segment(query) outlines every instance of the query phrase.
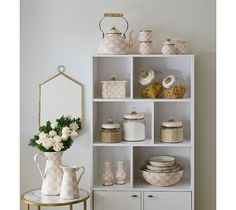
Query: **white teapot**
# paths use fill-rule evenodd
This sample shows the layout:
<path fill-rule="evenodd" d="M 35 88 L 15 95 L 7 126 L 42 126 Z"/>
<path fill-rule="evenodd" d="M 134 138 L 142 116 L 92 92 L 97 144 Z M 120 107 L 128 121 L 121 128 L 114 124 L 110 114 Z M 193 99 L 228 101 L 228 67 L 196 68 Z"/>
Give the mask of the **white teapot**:
<path fill-rule="evenodd" d="M 103 38 L 98 48 L 98 53 L 103 54 L 127 54 L 129 50 L 132 46 L 133 45 L 132 34 L 133 31 L 131 31 L 129 35 L 129 39 L 127 41 L 126 38 L 125 33 L 127 32 L 128 28 L 128 24 L 127 20 L 123 17 L 123 14 L 119 13 L 105 13 L 103 18 L 101 19 L 99 23 L 99 27 L 103 34 Z M 101 27 L 101 24 L 102 20 L 106 17 L 120 17 L 124 19 L 126 23 L 126 29 L 124 33 L 121 32 L 114 27 L 113 27 L 107 32 L 105 34 Z"/>

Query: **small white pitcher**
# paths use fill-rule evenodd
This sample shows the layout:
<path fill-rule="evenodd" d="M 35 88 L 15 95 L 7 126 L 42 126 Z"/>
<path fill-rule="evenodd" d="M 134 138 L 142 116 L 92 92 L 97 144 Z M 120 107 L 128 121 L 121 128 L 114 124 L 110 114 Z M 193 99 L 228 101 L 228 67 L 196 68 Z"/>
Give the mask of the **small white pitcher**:
<path fill-rule="evenodd" d="M 73 199 L 79 197 L 79 193 L 78 186 L 83 174 L 84 174 L 85 170 L 84 167 L 70 166 L 60 166 L 60 167 L 63 171 L 64 172 L 62 181 L 60 197 L 64 199 Z M 82 172 L 77 181 L 76 172 L 80 170 L 81 168 Z"/>

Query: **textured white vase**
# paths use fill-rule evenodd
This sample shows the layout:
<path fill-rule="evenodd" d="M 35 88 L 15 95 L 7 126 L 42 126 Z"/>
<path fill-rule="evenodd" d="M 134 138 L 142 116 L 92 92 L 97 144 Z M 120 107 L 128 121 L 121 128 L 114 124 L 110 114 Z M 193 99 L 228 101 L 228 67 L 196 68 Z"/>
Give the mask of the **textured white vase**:
<path fill-rule="evenodd" d="M 59 195 L 61 190 L 61 186 L 63 174 L 62 168 L 61 170 L 60 166 L 61 164 L 61 160 L 63 152 L 45 152 L 44 154 L 40 153 L 36 153 L 34 157 L 34 161 L 37 166 L 43 181 L 41 190 L 43 194 L 50 195 Z M 46 163 L 44 173 L 42 171 L 38 163 L 37 158 L 40 154 L 42 158 L 46 160 Z"/>
<path fill-rule="evenodd" d="M 105 167 L 103 175 L 103 185 L 105 186 L 109 186 L 113 185 L 113 181 L 114 177 L 113 173 L 111 169 L 111 162 L 109 161 L 105 161 L 104 163 Z"/>
<path fill-rule="evenodd" d="M 115 176 L 116 180 L 116 181 L 115 183 L 119 185 L 121 185 L 125 184 L 126 174 L 124 168 L 124 162 L 122 161 L 117 161 L 117 168 Z"/>

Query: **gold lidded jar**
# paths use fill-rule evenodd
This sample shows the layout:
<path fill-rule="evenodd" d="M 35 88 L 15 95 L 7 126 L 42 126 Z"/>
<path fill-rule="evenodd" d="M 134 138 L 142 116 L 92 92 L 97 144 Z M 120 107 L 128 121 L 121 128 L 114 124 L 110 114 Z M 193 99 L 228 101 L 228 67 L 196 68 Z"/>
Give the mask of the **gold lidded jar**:
<path fill-rule="evenodd" d="M 182 99 L 185 95 L 187 91 L 187 89 L 184 80 L 180 78 L 173 75 L 168 75 L 162 82 L 163 89 L 164 87 L 163 94 L 164 98 L 173 99 Z"/>
<path fill-rule="evenodd" d="M 171 117 L 170 118 L 168 122 L 163 122 L 161 126 L 160 133 L 160 140 L 161 142 L 170 143 L 176 143 L 183 142 L 184 139 L 183 124 L 181 121 L 175 121 L 175 119 Z"/>
<path fill-rule="evenodd" d="M 108 121 L 106 123 L 102 124 L 102 127 L 100 133 L 100 141 L 103 143 L 117 143 L 122 141 L 122 132 L 119 123 L 114 123 L 112 119 L 108 119 Z"/>

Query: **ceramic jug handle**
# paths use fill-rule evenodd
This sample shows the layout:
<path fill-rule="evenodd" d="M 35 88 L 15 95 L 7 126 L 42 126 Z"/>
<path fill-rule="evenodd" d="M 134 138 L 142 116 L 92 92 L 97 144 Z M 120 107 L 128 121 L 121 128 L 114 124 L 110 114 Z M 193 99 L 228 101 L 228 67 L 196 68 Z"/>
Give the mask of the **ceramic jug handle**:
<path fill-rule="evenodd" d="M 45 176 L 44 175 L 40 167 L 37 159 L 39 155 L 42 157 L 44 158 L 42 159 L 47 159 L 40 153 L 36 153 L 34 156 L 34 161 L 39 171 L 42 178 L 43 180 Z"/>
<path fill-rule="evenodd" d="M 77 181 L 78 185 L 81 179 L 83 174 L 84 174 L 85 170 L 85 168 L 84 167 L 80 167 L 80 169 L 79 167 L 77 171 L 80 171 L 78 170 L 82 169 L 82 172 L 79 177 Z"/>

